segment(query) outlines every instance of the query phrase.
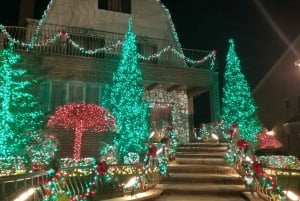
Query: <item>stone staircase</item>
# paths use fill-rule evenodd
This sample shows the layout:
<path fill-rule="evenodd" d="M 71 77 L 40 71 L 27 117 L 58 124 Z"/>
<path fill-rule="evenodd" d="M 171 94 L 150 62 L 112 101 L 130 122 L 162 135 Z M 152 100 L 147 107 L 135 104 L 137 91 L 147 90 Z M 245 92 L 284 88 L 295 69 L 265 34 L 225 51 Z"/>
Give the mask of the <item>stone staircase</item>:
<path fill-rule="evenodd" d="M 155 187 L 163 190 L 163 194 L 155 199 L 155 201 L 166 201 L 170 200 L 174 201 L 185 200 L 201 201 L 212 200 L 218 201 L 219 200 L 241 201 L 248 200 L 243 195 L 246 190 L 242 180 L 238 174 L 230 167 L 226 163 L 223 158 L 227 148 L 227 143 L 206 142 L 208 143 L 191 143 L 179 146 L 176 153 L 176 160 L 171 163 L 169 167 L 169 175 L 163 178 L 160 184 Z"/>

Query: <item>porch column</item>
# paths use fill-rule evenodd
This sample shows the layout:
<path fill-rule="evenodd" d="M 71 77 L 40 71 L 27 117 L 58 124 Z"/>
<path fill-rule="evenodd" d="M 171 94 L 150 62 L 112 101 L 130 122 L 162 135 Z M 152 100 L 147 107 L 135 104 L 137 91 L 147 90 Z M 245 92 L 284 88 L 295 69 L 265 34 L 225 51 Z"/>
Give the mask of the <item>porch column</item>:
<path fill-rule="evenodd" d="M 213 122 L 219 121 L 221 113 L 220 104 L 220 100 L 219 83 L 219 76 L 217 72 L 215 72 L 213 76 L 214 76 L 212 84 L 209 86 L 210 102 L 211 120 Z"/>

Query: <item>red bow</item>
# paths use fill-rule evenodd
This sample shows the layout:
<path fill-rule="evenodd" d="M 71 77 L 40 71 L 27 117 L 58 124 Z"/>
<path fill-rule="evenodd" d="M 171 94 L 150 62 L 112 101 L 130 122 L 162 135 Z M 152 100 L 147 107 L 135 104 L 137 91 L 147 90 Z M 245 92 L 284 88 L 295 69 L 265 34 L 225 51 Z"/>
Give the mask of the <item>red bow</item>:
<path fill-rule="evenodd" d="M 102 176 L 108 171 L 108 166 L 105 161 L 99 161 L 101 162 L 97 163 L 96 171 Z"/>
<path fill-rule="evenodd" d="M 147 154 L 150 155 L 154 158 L 156 157 L 157 148 L 153 145 L 151 145 L 148 150 Z"/>
<path fill-rule="evenodd" d="M 252 168 L 257 176 L 259 177 L 263 176 L 263 171 L 262 164 L 256 161 L 254 161 L 252 165 Z"/>

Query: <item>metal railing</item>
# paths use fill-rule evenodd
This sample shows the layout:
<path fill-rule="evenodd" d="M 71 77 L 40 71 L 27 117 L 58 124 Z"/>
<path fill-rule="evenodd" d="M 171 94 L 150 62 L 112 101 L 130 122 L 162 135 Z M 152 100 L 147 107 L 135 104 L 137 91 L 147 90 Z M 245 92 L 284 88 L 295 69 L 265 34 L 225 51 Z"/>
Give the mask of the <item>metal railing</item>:
<path fill-rule="evenodd" d="M 296 193 L 300 193 L 300 170 L 292 169 L 273 168 L 266 167 L 268 168 L 264 168 L 264 170 L 267 174 L 272 176 L 274 177 L 276 182 L 281 185 L 282 189 L 285 191 L 292 191 Z"/>
<path fill-rule="evenodd" d="M 11 201 L 13 196 L 29 188 L 37 186 L 42 181 L 46 179 L 48 171 L 38 171 L 40 172 L 35 172 L 24 174 L 18 175 L 6 176 L 0 177 L 0 183 L 1 187 L 0 196 L 0 201 Z"/>
<path fill-rule="evenodd" d="M 199 141 L 203 141 L 203 139 L 213 139 L 213 135 L 217 136 L 219 140 L 224 141 L 230 141 L 232 147 L 229 146 L 228 149 L 236 149 L 232 151 L 234 151 L 238 156 L 234 162 L 230 164 L 242 178 L 247 178 L 249 182 L 253 179 L 251 183 L 254 186 L 252 186 L 245 181 L 246 186 L 253 192 L 256 192 L 260 198 L 266 201 L 274 201 L 291 200 L 287 195 L 289 191 L 295 193 L 299 195 L 300 191 L 300 170 L 298 169 L 274 168 L 262 166 L 264 177 L 266 180 L 251 174 L 251 168 L 245 159 L 246 154 L 241 154 L 246 150 L 241 150 L 237 144 L 240 139 L 237 134 L 233 131 L 231 133 L 225 128 L 218 123 L 210 123 L 208 124 L 203 124 L 201 128 L 194 128 L 193 132 L 195 139 Z M 248 143 L 247 148 L 248 152 L 249 160 L 255 161 L 256 156 L 252 145 Z M 267 180 L 270 179 L 273 186 L 269 186 Z"/>
<path fill-rule="evenodd" d="M 68 56 L 77 56 L 90 57 L 99 59 L 118 60 L 121 53 L 121 48 L 120 41 L 124 39 L 124 34 L 113 33 L 94 30 L 45 24 L 40 30 L 39 34 L 36 37 L 36 42 L 33 44 L 30 43 L 34 34 L 35 34 L 36 27 L 18 27 L 10 26 L 2 27 L 0 34 L 0 48 L 6 48 L 10 40 L 14 41 L 16 50 L 50 54 L 56 54 Z M 141 63 L 145 63 L 155 65 L 169 65 L 177 67 L 187 67 L 211 70 L 215 70 L 216 66 L 215 58 L 211 57 L 211 52 L 198 50 L 186 49 L 181 49 L 187 59 L 182 58 L 183 55 L 177 54 L 176 51 L 180 52 L 180 50 L 176 50 L 176 47 L 173 48 L 173 42 L 168 40 L 164 40 L 146 37 L 141 37 L 137 36 L 137 43 L 138 53 L 148 59 L 141 59 Z M 200 62 L 189 62 L 191 60 Z"/>
<path fill-rule="evenodd" d="M 142 164 L 138 164 L 134 165 L 130 164 L 118 164 L 114 165 L 108 165 L 108 173 L 111 177 L 109 181 L 103 176 L 95 177 L 94 167 L 74 167 L 62 168 L 58 171 L 60 175 L 64 176 L 60 178 L 56 176 L 47 177 L 47 171 L 45 171 L 2 177 L 0 177 L 1 191 L 0 201 L 10 201 L 18 197 L 28 193 L 28 191 L 32 190 L 27 199 L 34 201 L 51 200 L 51 196 L 62 196 L 73 197 L 75 198 L 88 193 L 87 190 L 91 190 L 86 187 L 91 183 L 95 183 L 95 199 L 111 198 L 134 194 L 139 192 L 143 192 L 150 189 L 160 182 L 161 176 L 157 168 L 145 170 Z M 133 187 L 129 186 L 125 189 L 122 185 L 127 183 L 132 179 L 136 179 L 139 185 Z M 97 181 L 93 179 L 97 177 Z"/>

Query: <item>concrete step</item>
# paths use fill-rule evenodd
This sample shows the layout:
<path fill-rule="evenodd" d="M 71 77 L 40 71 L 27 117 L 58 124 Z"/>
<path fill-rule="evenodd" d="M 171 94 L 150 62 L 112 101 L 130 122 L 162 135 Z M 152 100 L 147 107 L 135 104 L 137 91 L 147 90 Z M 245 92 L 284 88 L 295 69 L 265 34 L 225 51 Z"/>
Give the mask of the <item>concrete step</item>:
<path fill-rule="evenodd" d="M 148 200 L 146 201 L 154 200 L 160 196 L 163 192 L 164 191 L 160 188 L 161 189 L 155 188 L 154 188 L 144 192 L 139 193 L 132 195 L 127 195 L 119 197 L 111 198 L 104 199 L 100 197 L 101 198 L 95 198 L 92 200 L 99 201 L 130 201 L 141 201 Z"/>
<path fill-rule="evenodd" d="M 227 165 L 225 159 L 224 161 L 223 157 L 221 158 L 206 158 L 208 157 L 200 158 L 194 158 L 196 157 L 189 158 L 185 157 L 181 156 L 183 157 L 176 157 L 175 163 L 176 162 L 178 164 L 204 164 L 209 165 L 207 164 L 214 165 Z"/>
<path fill-rule="evenodd" d="M 163 190 L 163 194 L 167 194 L 171 195 L 174 194 L 179 195 L 177 194 L 194 195 L 209 195 L 234 196 L 242 196 L 242 192 L 246 191 L 246 189 L 244 185 L 226 185 L 218 184 L 220 185 L 214 184 L 192 184 L 194 185 L 189 184 L 185 184 L 179 183 L 181 184 L 159 184 L 158 183 L 157 188 L 161 188 Z"/>
<path fill-rule="evenodd" d="M 192 151 L 188 152 L 182 152 L 178 151 L 177 153 L 176 151 L 176 157 L 182 158 L 183 157 L 203 158 L 222 158 L 224 157 L 226 153 L 225 151 L 223 152 L 190 152 Z"/>
<path fill-rule="evenodd" d="M 195 143 L 181 144 L 177 147 L 228 147 L 228 143 L 220 143 L 210 142 L 212 143 L 208 142 L 193 142 Z"/>
<path fill-rule="evenodd" d="M 241 177 L 236 172 L 236 171 L 227 165 L 224 159 L 227 148 L 227 143 L 199 143 L 198 142 L 179 146 L 176 152 L 176 160 L 169 164 L 168 169 L 168 176 L 164 177 L 160 183 L 155 187 L 163 190 L 163 194 L 152 201 L 223 201 L 227 200 L 238 201 L 244 201 L 246 200 L 242 193 L 246 191 L 246 188 Z"/>
<path fill-rule="evenodd" d="M 161 183 L 164 184 L 172 184 L 177 183 L 185 184 L 189 183 L 193 185 L 196 184 L 202 183 L 211 184 L 224 184 L 237 185 L 241 185 L 243 184 L 243 180 L 241 178 L 238 174 L 222 175 L 224 174 L 210 174 L 204 173 L 200 174 L 176 173 L 170 173 L 170 174 L 162 179 Z"/>
<path fill-rule="evenodd" d="M 236 171 L 230 167 L 229 166 L 213 165 L 205 165 L 199 164 L 201 165 L 189 164 L 171 164 L 168 168 L 169 173 L 202 173 L 221 174 L 236 174 Z"/>
<path fill-rule="evenodd" d="M 239 196 L 227 196 L 225 197 L 221 195 L 183 195 L 166 195 L 162 194 L 162 195 L 154 199 L 148 200 L 146 201 L 247 201 L 249 200 L 245 200 L 243 197 Z"/>
<path fill-rule="evenodd" d="M 226 152 L 227 148 L 228 147 L 222 146 L 191 146 L 185 147 L 179 146 L 176 151 L 179 152 Z"/>
<path fill-rule="evenodd" d="M 263 198 L 259 197 L 259 196 L 256 192 L 252 192 L 246 191 L 244 192 L 243 193 L 243 197 L 245 197 L 247 201 L 265 201 Z"/>

